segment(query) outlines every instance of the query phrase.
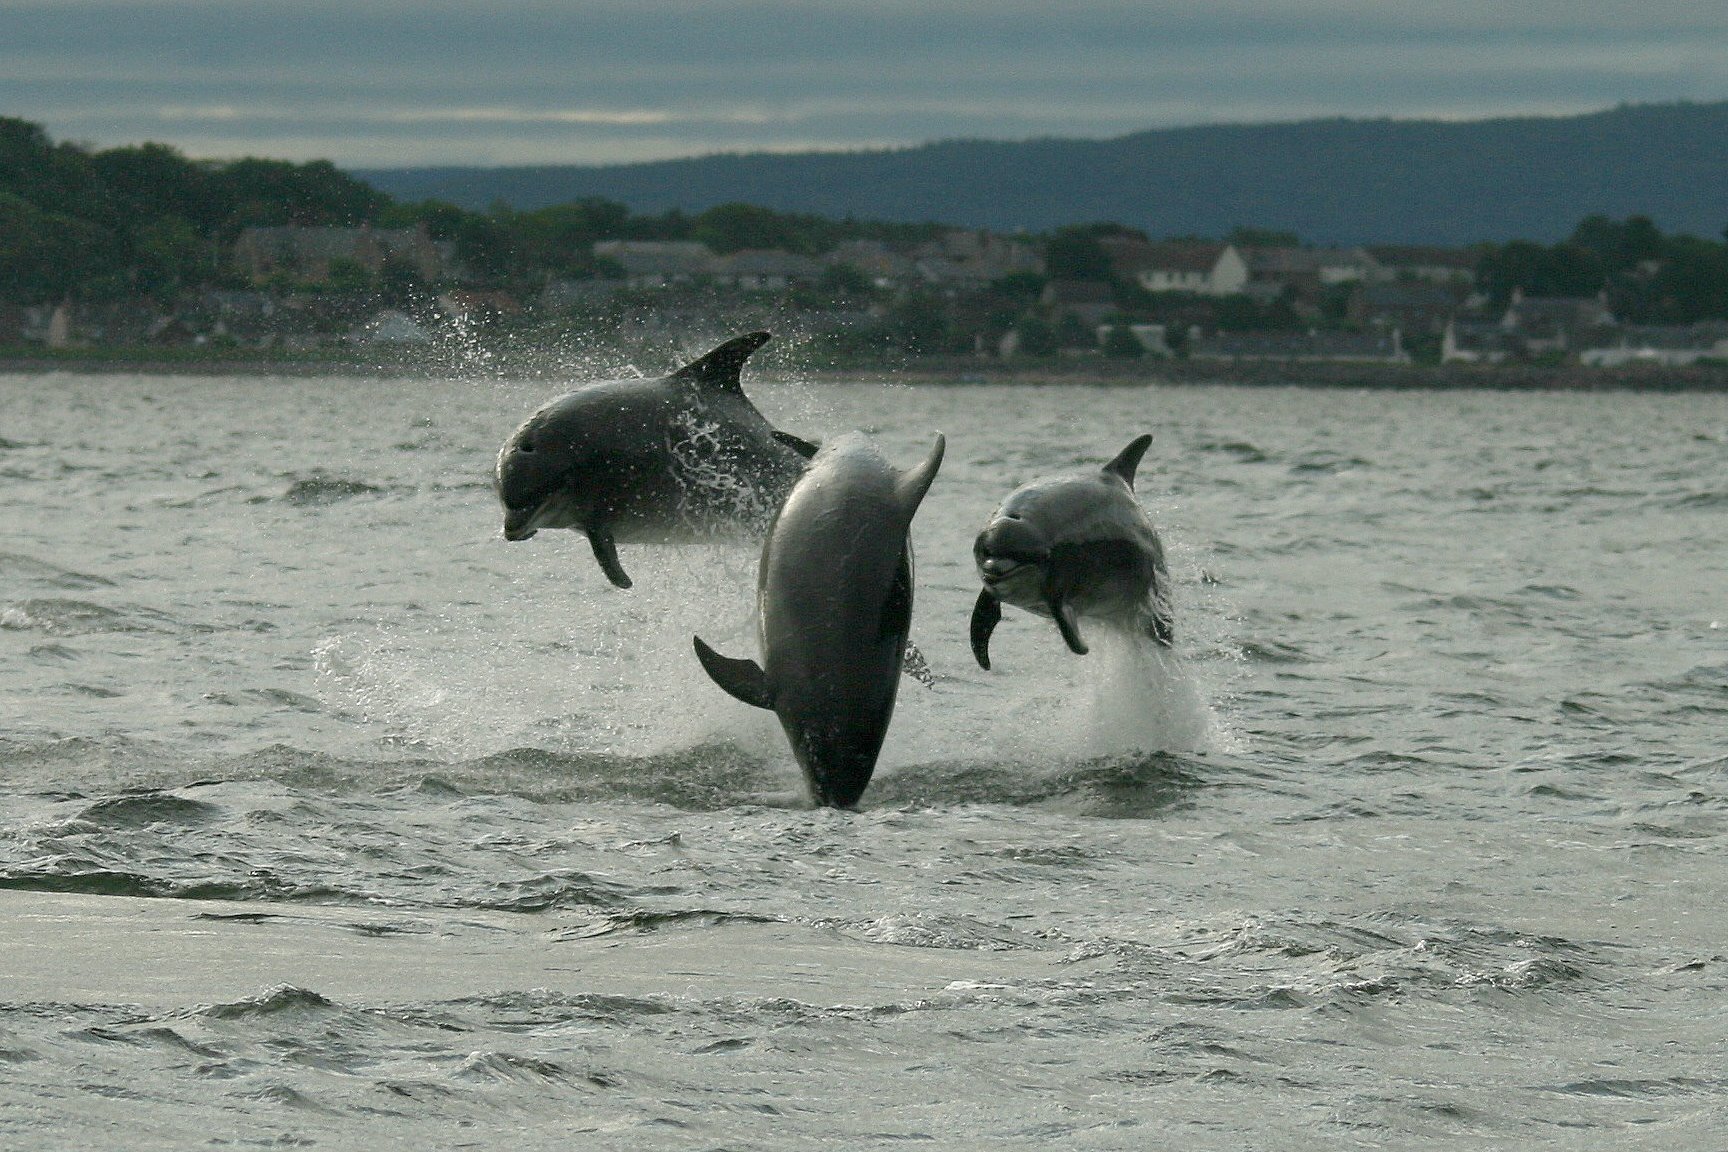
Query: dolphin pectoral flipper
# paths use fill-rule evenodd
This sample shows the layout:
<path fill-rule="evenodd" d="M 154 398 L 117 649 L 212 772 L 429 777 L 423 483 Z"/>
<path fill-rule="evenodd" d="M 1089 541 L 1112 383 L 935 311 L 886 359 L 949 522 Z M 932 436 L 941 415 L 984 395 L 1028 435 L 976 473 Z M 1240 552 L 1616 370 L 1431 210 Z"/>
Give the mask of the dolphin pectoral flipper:
<path fill-rule="evenodd" d="M 972 613 L 970 627 L 970 639 L 972 651 L 981 668 L 989 670 L 991 666 L 988 652 L 989 640 L 1002 615 L 1001 601 L 986 587 L 981 590 Z"/>
<path fill-rule="evenodd" d="M 1077 615 L 1072 606 L 1060 598 L 1053 598 L 1049 604 L 1050 611 L 1056 622 L 1064 641 L 1073 653 L 1083 655 L 1088 653 L 1089 649 L 1080 636 Z"/>
<path fill-rule="evenodd" d="M 772 431 L 772 436 L 775 440 L 791 449 L 806 459 L 813 458 L 819 449 L 818 445 L 784 430 L 777 429 Z"/>
<path fill-rule="evenodd" d="M 590 526 L 586 532 L 595 558 L 610 582 L 618 588 L 625 589 L 632 587 L 632 581 L 622 567 L 618 557 L 614 538 L 610 530 L 599 526 Z"/>
<path fill-rule="evenodd" d="M 770 710 L 774 708 L 774 694 L 761 667 L 752 660 L 727 658 L 718 654 L 698 637 L 693 637 L 693 644 L 698 658 L 704 669 L 718 686 L 741 702 L 754 707 Z"/>

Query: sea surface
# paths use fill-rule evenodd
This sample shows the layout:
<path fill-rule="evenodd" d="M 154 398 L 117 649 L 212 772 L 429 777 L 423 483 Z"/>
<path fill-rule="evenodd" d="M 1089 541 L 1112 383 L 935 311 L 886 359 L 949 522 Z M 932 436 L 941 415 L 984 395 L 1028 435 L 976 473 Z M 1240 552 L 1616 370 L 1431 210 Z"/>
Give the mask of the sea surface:
<path fill-rule="evenodd" d="M 0 376 L 0 1145 L 8 1149 L 217 1147 L 615 1149 L 1005 1148 L 1724 1148 L 1728 1123 L 1728 396 L 1163 387 L 823 385 L 787 371 L 745 387 L 774 423 L 810 438 L 863 428 L 904 468 L 946 432 L 948 456 L 914 526 L 918 571 L 913 633 L 938 681 L 905 684 L 881 765 L 858 813 L 811 809 L 778 727 L 712 686 L 691 655 L 693 632 L 731 655 L 753 655 L 754 548 L 621 548 L 635 588 L 612 589 L 573 532 L 507 545 L 488 477 L 503 437 L 571 379 L 291 379 L 56 374 Z M 1099 632 L 1091 655 L 1071 656 L 1051 623 L 1007 609 L 984 673 L 967 650 L 972 538 L 1000 497 L 1034 476 L 1102 464 L 1142 431 L 1156 434 L 1137 485 L 1172 558 L 1178 638 L 1172 657 Z"/>

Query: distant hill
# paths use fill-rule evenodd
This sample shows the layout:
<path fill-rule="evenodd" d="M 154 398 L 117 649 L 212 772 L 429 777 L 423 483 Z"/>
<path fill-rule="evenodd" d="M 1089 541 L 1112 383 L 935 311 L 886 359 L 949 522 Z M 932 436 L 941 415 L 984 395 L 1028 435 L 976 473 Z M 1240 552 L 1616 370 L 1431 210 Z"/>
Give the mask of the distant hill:
<path fill-rule="evenodd" d="M 351 173 L 400 200 L 439 198 L 476 210 L 501 200 L 525 210 L 592 196 L 623 202 L 636 212 L 697 211 L 731 201 L 817 215 L 1040 231 L 1066 224 L 1113 219 L 1157 235 L 1222 235 L 1237 225 L 1294 231 L 1306 241 L 1462 244 L 1482 240 L 1564 238 L 1584 215 L 1649 215 L 1663 230 L 1717 237 L 1728 223 L 1728 102 L 1628 106 L 1571 117 L 1521 117 L 1462 122 L 1339 119 L 1153 130 L 1107 140 L 949 141 L 896 150 L 839 153 L 731 154 L 629 165 L 358 170 Z"/>

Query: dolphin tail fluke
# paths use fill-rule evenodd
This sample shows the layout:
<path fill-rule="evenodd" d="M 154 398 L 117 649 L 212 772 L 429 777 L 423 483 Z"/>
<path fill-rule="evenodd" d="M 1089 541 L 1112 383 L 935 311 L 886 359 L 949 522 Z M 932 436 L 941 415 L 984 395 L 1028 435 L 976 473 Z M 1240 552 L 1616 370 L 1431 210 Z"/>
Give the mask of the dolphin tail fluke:
<path fill-rule="evenodd" d="M 632 587 L 632 581 L 622 567 L 617 554 L 615 541 L 610 531 L 603 528 L 589 527 L 587 534 L 595 559 L 610 582 L 619 589 L 628 589 Z"/>
<path fill-rule="evenodd" d="M 987 588 L 981 590 L 971 617 L 970 630 L 970 640 L 973 653 L 980 667 L 988 671 L 991 667 L 988 650 L 990 638 L 1002 615 L 1000 600 Z"/>
<path fill-rule="evenodd" d="M 675 372 L 672 378 L 688 381 L 703 387 L 713 388 L 742 395 L 740 376 L 743 366 L 750 356 L 771 339 L 771 333 L 764 331 L 756 331 L 733 338 Z"/>
<path fill-rule="evenodd" d="M 699 661 L 712 680 L 726 692 L 747 705 L 772 711 L 774 704 L 774 694 L 761 667 L 752 660 L 727 658 L 718 654 L 698 637 L 693 637 L 694 647 Z"/>
<path fill-rule="evenodd" d="M 1071 605 L 1060 599 L 1055 599 L 1050 604 L 1050 609 L 1065 642 L 1073 653 L 1083 655 L 1088 653 L 1089 649 L 1080 636 L 1077 614 Z"/>
<path fill-rule="evenodd" d="M 907 514 L 908 522 L 917 509 L 933 481 L 940 466 L 945 452 L 945 438 L 941 433 L 937 433 L 933 447 L 924 461 L 898 478 L 896 486 L 900 502 Z"/>
<path fill-rule="evenodd" d="M 1135 476 L 1139 463 L 1153 440 L 1152 434 L 1145 434 L 1135 439 L 1102 469 L 1119 477 L 1132 489 L 1134 485 Z"/>

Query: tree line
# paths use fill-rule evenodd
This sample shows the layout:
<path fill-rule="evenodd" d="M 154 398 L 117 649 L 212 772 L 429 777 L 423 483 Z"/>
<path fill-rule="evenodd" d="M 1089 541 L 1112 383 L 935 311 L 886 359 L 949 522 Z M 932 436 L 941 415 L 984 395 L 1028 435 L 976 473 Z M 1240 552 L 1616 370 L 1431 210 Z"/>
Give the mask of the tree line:
<path fill-rule="evenodd" d="M 0 301 L 20 304 L 162 295 L 202 286 L 243 286 L 225 259 L 242 228 L 273 225 L 425 227 L 434 240 L 448 241 L 472 283 L 527 292 L 553 277 L 595 276 L 594 242 L 611 239 L 700 241 L 719 253 L 771 247 L 814 257 L 846 241 L 866 239 L 904 246 L 934 239 L 947 230 L 941 224 L 834 219 L 731 203 L 696 213 L 633 214 L 624 204 L 596 198 L 521 212 L 499 203 L 483 213 L 436 200 L 400 202 L 323 160 L 303 163 L 253 158 L 224 161 L 193 160 L 158 142 L 100 150 L 50 139 L 41 125 L 0 117 Z M 1590 216 L 1564 241 L 1551 245 L 1522 240 L 1478 245 L 1477 289 L 1501 305 L 1517 290 L 1536 296 L 1606 295 L 1611 309 L 1623 322 L 1682 323 L 1728 317 L 1728 242 L 1688 235 L 1664 235 L 1648 217 Z M 1071 225 L 1038 237 L 1052 278 L 1116 281 L 1101 239 L 1116 233 L 1145 236 L 1120 224 Z M 1116 282 L 1123 312 L 1155 315 L 1158 310 L 1132 283 Z M 1295 244 L 1296 236 L 1244 228 L 1229 237 L 1241 244 Z M 1008 298 L 1036 295 L 1036 282 L 1001 285 Z M 1275 325 L 1279 317 L 1255 313 L 1253 326 Z"/>
<path fill-rule="evenodd" d="M 816 256 L 852 238 L 912 244 L 942 234 L 941 225 L 841 220 L 733 204 L 690 215 L 674 210 L 656 215 L 633 215 L 625 205 L 595 198 L 521 213 L 500 204 L 483 213 L 434 200 L 401 203 L 322 160 L 303 163 L 251 158 L 228 161 L 195 161 L 158 143 L 98 150 L 51 140 L 41 126 L 16 118 L 0 118 L 0 300 L 20 304 L 171 294 L 185 288 L 236 283 L 225 256 L 244 227 L 278 225 L 409 227 L 424 224 L 434 240 L 450 242 L 470 279 L 487 287 L 536 288 L 548 277 L 593 275 L 592 245 L 602 239 L 697 240 L 722 253 L 769 247 Z"/>

